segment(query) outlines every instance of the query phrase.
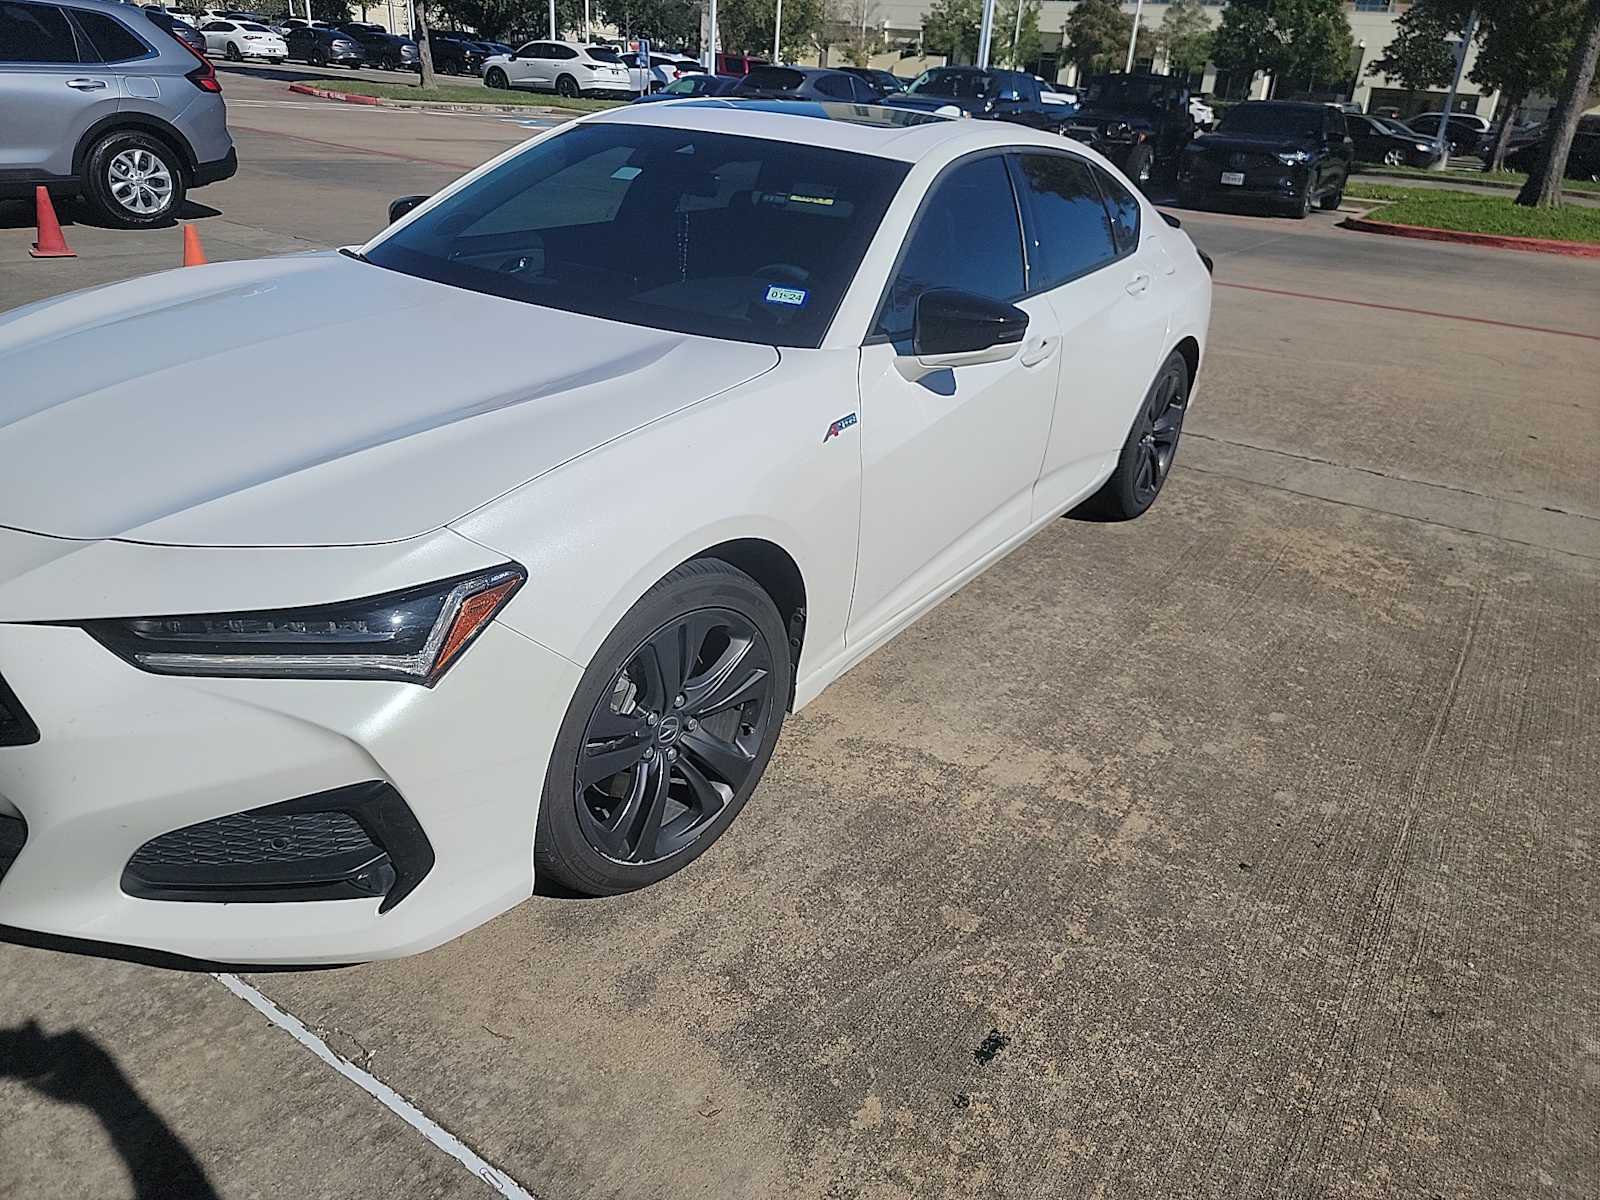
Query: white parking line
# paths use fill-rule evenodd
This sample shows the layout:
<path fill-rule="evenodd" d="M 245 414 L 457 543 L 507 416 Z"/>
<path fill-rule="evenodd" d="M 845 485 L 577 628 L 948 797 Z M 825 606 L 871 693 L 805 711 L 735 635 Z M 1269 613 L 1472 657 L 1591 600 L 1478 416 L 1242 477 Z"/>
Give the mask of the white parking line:
<path fill-rule="evenodd" d="M 215 972 L 214 978 L 321 1059 L 397 1115 L 443 1152 L 455 1158 L 476 1176 L 509 1200 L 539 1200 L 505 1173 L 487 1162 L 457 1137 L 428 1117 L 397 1092 L 368 1072 L 338 1055 L 320 1038 L 295 1017 L 282 1009 L 260 991 L 232 974 Z"/>

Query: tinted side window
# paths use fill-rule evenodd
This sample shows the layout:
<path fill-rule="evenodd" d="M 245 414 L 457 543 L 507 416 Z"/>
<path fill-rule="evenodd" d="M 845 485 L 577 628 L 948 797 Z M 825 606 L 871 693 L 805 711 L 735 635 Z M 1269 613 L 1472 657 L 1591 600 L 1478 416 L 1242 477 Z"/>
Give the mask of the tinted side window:
<path fill-rule="evenodd" d="M 1128 254 L 1137 248 L 1140 229 L 1140 205 L 1137 197 L 1107 173 L 1097 167 L 1095 174 L 1111 217 L 1113 237 L 1119 254 Z"/>
<path fill-rule="evenodd" d="M 550 46 L 550 57 L 552 58 L 565 60 L 579 57 L 578 53 L 574 48 L 554 44 Z"/>
<path fill-rule="evenodd" d="M 910 336 L 915 300 L 925 291 L 935 288 L 955 288 L 1001 300 L 1013 300 L 1024 292 L 1021 234 L 1012 187 L 1002 156 L 992 155 L 957 165 L 938 181 L 917 219 L 888 292 L 876 331 L 896 339 Z"/>
<path fill-rule="evenodd" d="M 815 88 L 819 94 L 832 98 L 844 100 L 850 100 L 853 95 L 850 85 L 846 78 L 842 76 L 822 76 L 816 79 Z"/>
<path fill-rule="evenodd" d="M 117 20 L 101 12 L 79 8 L 75 13 L 79 25 L 104 63 L 118 63 L 151 55 L 152 49 Z"/>
<path fill-rule="evenodd" d="M 79 60 L 70 26 L 63 12 L 54 6 L 26 3 L 10 3 L 0 0 L 0 61 L 27 63 L 73 63 Z"/>
<path fill-rule="evenodd" d="M 1344 114 L 1338 110 L 1328 109 L 1327 131 L 1330 138 L 1334 140 L 1342 140 L 1347 134 L 1348 127 Z"/>
<path fill-rule="evenodd" d="M 1053 288 L 1117 257 L 1110 217 L 1087 163 L 1064 154 L 1018 155 L 1021 181 L 1031 213 L 1034 240 L 1030 248 L 1030 291 Z"/>

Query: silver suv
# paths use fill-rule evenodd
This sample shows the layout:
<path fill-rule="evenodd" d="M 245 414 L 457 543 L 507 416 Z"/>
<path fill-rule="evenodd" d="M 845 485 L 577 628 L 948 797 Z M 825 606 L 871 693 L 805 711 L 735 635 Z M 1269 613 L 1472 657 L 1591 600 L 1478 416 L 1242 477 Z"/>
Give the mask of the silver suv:
<path fill-rule="evenodd" d="M 131 229 L 167 223 L 182 206 L 186 190 L 230 177 L 237 169 L 236 153 L 227 127 L 220 85 L 208 60 L 151 22 L 139 9 L 111 0 L 0 0 L 0 197 L 30 195 L 37 184 L 47 185 L 53 193 L 80 194 L 108 224 Z"/>

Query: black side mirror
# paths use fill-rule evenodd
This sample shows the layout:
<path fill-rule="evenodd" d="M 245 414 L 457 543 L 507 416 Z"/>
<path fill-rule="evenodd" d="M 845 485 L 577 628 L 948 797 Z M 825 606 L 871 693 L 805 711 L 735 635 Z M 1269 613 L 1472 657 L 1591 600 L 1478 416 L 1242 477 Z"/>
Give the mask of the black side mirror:
<path fill-rule="evenodd" d="M 411 195 L 396 199 L 390 203 L 388 210 L 388 220 L 392 224 L 430 198 L 428 195 Z"/>
<path fill-rule="evenodd" d="M 915 308 L 913 326 L 913 353 L 927 365 L 961 365 L 967 362 L 997 361 L 1009 357 L 1024 338 L 1028 324 L 1028 315 L 1016 306 L 979 295 L 954 289 L 932 289 L 919 296 Z M 947 360 L 930 364 L 928 360 Z"/>

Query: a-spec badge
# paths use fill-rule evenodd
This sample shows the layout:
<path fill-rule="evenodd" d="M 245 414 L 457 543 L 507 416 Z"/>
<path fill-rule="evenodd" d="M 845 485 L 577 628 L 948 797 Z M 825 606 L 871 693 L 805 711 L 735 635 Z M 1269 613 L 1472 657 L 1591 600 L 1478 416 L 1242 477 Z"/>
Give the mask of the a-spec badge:
<path fill-rule="evenodd" d="M 824 443 L 838 435 L 844 430 L 858 423 L 858 415 L 853 412 L 832 422 L 823 439 Z"/>

